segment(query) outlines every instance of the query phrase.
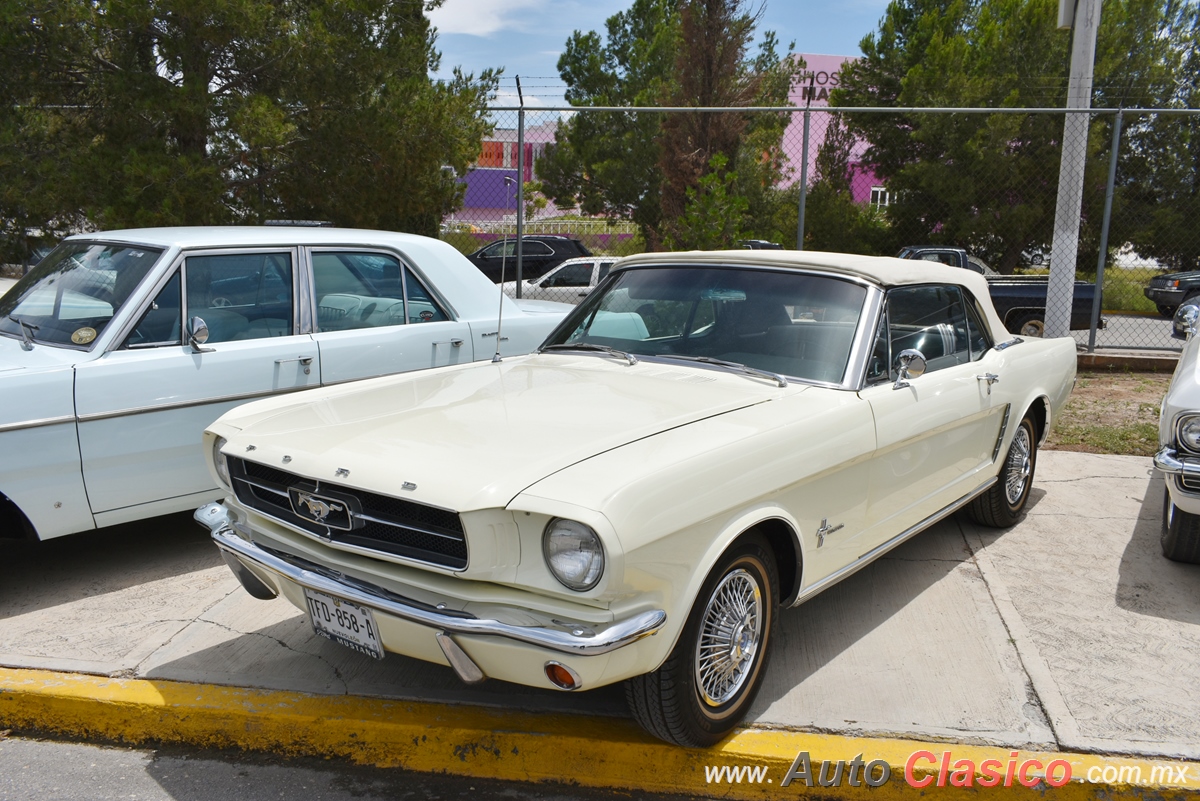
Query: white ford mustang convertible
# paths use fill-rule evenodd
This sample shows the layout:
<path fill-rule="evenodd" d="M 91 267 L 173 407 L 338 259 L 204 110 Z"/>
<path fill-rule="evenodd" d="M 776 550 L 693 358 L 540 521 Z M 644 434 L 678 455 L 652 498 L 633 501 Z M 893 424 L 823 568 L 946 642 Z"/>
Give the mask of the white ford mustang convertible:
<path fill-rule="evenodd" d="M 810 252 L 732 251 L 642 255 L 622 261 L 532 355 L 382 378 L 258 401 L 229 412 L 207 429 L 204 448 L 227 500 L 196 511 L 248 592 L 261 599 L 282 595 L 307 613 L 316 632 L 377 659 L 391 652 L 448 665 L 465 681 L 500 680 L 573 692 L 625 680 L 632 713 L 651 733 L 684 745 L 713 744 L 740 722 L 762 681 L 781 610 L 801 603 L 958 509 L 986 526 L 1010 526 L 1022 516 L 1030 495 L 1038 448 L 1074 385 L 1076 347 L 1071 339 L 1024 340 L 1005 332 L 980 275 L 931 263 Z"/>

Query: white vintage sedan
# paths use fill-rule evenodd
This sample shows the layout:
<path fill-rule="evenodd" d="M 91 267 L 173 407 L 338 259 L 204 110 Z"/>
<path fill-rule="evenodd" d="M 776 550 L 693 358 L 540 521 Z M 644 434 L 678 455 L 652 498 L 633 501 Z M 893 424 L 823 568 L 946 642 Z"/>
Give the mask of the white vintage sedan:
<path fill-rule="evenodd" d="M 1200 351 L 1200 337 L 1196 336 L 1200 320 L 1200 306 L 1185 303 L 1175 312 L 1173 323 L 1173 336 L 1186 341 L 1166 395 L 1160 407 L 1159 438 L 1160 448 L 1153 463 L 1165 475 L 1166 485 L 1160 541 L 1164 556 L 1174 561 L 1200 564 Z"/>
<path fill-rule="evenodd" d="M 625 681 L 632 714 L 654 735 L 689 746 L 714 743 L 739 723 L 761 683 L 781 610 L 802 603 L 959 508 L 986 526 L 1009 526 L 1021 517 L 1029 500 L 1038 447 L 1074 385 L 1076 348 L 1072 339 L 1024 340 L 1007 333 L 990 304 L 985 280 L 971 272 L 927 263 L 823 253 L 740 251 L 643 255 L 623 260 L 533 355 L 386 378 L 246 404 L 209 427 L 204 443 L 227 500 L 197 510 L 247 591 L 261 599 L 283 596 L 306 612 L 315 632 L 377 659 L 393 652 L 448 665 L 466 682 L 494 679 L 572 691 Z"/>
<path fill-rule="evenodd" d="M 379 375 L 491 359 L 501 339 L 503 354 L 527 353 L 537 346 L 571 308 L 565 305 L 507 299 L 451 246 L 433 239 L 387 232 L 292 226 L 118 230 L 69 238 L 0 298 L 0 475 L 0 536 L 31 536 L 43 539 L 185 509 L 221 496 L 198 449 L 203 429 L 224 412 L 246 400 Z M 505 309 L 503 333 L 496 324 L 502 303 Z"/>

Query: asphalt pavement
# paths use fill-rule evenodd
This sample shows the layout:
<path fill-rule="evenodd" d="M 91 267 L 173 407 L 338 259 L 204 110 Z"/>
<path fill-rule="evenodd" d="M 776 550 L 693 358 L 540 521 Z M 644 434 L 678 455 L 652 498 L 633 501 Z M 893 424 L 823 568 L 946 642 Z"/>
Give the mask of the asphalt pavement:
<path fill-rule="evenodd" d="M 1012 747 L 1200 758 L 1200 621 L 1200 566 L 1173 564 L 1160 555 L 1158 541 L 1163 485 L 1146 458 L 1045 451 L 1042 455 L 1026 520 L 1006 532 L 980 528 L 959 515 L 943 522 L 803 606 L 783 613 L 781 634 L 762 691 L 746 723 L 752 729 L 834 732 L 851 736 L 904 737 Z M 0 666 L 327 695 L 394 699 L 606 718 L 627 717 L 620 686 L 569 695 L 490 681 L 475 687 L 462 686 L 449 668 L 391 654 L 377 662 L 314 635 L 304 614 L 283 600 L 257 601 L 242 590 L 202 530 L 182 514 L 36 543 L 0 542 Z"/>

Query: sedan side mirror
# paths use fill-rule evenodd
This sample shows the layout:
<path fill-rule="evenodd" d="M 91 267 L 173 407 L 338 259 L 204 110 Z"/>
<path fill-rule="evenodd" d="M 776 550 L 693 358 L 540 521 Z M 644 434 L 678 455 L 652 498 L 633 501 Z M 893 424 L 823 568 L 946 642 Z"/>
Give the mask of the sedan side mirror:
<path fill-rule="evenodd" d="M 1172 332 L 1172 338 L 1185 340 L 1196 334 L 1200 323 L 1200 306 L 1193 304 L 1186 304 L 1179 307 L 1173 319 Z"/>
<path fill-rule="evenodd" d="M 195 353 L 209 352 L 213 352 L 214 349 L 201 347 L 208 341 L 210 335 L 208 327 L 204 320 L 198 316 L 192 316 L 189 321 L 189 344 Z"/>
<path fill-rule="evenodd" d="M 926 371 L 927 365 L 926 359 L 920 351 L 915 349 L 905 349 L 898 355 L 899 369 L 896 381 L 893 385 L 893 389 L 900 389 L 910 386 L 908 379 L 920 377 Z"/>

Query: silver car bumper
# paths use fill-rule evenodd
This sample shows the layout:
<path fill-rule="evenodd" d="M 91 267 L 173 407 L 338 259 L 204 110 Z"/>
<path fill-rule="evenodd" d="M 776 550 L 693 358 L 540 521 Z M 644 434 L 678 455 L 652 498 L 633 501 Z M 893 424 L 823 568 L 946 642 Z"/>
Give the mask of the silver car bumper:
<path fill-rule="evenodd" d="M 666 623 L 666 613 L 661 610 L 646 611 L 600 628 L 577 626 L 566 629 L 532 626 L 518 626 L 491 619 L 478 618 L 466 612 L 440 609 L 405 597 L 386 589 L 293 556 L 245 540 L 234 531 L 227 511 L 220 503 L 210 503 L 196 511 L 194 518 L 210 531 L 225 560 L 250 594 L 258 598 L 272 598 L 276 593 L 256 576 L 250 567 L 277 575 L 297 585 L 336 596 L 371 609 L 434 629 L 444 634 L 488 635 L 502 637 L 561 653 L 578 656 L 590 656 L 608 653 L 657 632 Z"/>
<path fill-rule="evenodd" d="M 1176 449 L 1169 446 L 1164 446 L 1153 457 L 1154 466 L 1164 474 L 1171 475 L 1200 482 L 1200 459 L 1190 458 L 1180 458 Z"/>

